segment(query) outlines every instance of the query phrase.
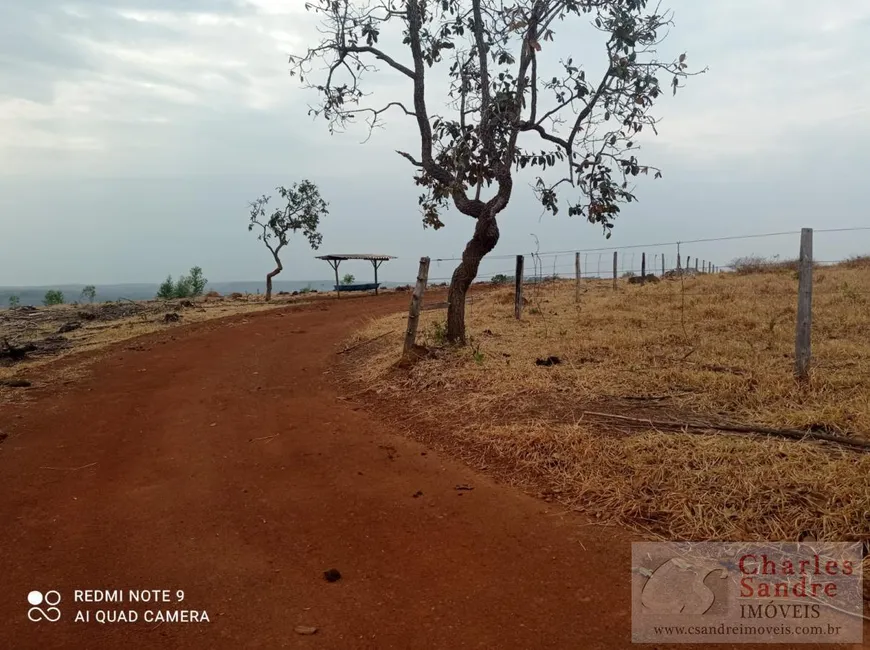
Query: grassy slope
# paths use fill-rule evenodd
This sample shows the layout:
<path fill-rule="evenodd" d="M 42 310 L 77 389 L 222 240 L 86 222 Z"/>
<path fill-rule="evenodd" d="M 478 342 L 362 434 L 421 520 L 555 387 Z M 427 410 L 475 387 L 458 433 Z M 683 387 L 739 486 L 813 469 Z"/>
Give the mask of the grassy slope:
<path fill-rule="evenodd" d="M 529 303 L 521 323 L 512 318 L 512 292 L 506 288 L 477 299 L 470 310 L 471 346 L 461 351 L 442 350 L 405 372 L 392 368 L 401 348 L 402 314 L 371 323 L 357 338 L 368 339 L 390 330 L 395 333 L 360 349 L 350 370 L 352 375 L 406 412 L 406 421 L 420 422 L 429 439 L 451 448 L 475 465 L 499 469 L 511 480 L 605 520 L 625 523 L 655 534 L 688 539 L 794 539 L 807 531 L 824 539 L 870 539 L 870 455 L 815 444 L 714 434 L 699 435 L 630 430 L 588 421 L 583 410 L 636 414 L 663 419 L 726 420 L 780 427 L 820 429 L 870 437 L 870 266 L 817 269 L 814 299 L 814 367 L 810 386 L 799 386 L 792 377 L 797 282 L 792 271 L 688 277 L 640 287 L 622 282 L 615 293 L 608 282 L 584 282 L 580 304 L 576 305 L 571 281 L 526 289 Z M 444 311 L 429 311 L 422 320 L 423 344 L 438 347 Z M 563 363 L 550 367 L 536 366 L 535 359 L 556 355 Z"/>

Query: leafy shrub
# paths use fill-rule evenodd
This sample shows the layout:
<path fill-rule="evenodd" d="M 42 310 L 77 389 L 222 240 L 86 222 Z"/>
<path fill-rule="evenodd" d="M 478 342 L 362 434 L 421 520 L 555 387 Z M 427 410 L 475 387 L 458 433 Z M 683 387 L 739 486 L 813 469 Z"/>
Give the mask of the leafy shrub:
<path fill-rule="evenodd" d="M 185 279 L 188 281 L 188 285 L 190 289 L 189 297 L 197 297 L 203 294 L 208 281 L 203 275 L 202 269 L 198 266 L 195 266 L 190 269 L 189 274 Z"/>
<path fill-rule="evenodd" d="M 491 283 L 498 285 L 505 284 L 512 281 L 512 278 L 504 274 L 499 273 L 494 275 L 491 279 Z"/>
<path fill-rule="evenodd" d="M 187 276 L 181 276 L 176 282 L 174 286 L 173 295 L 174 298 L 188 298 L 192 296 L 193 287 L 192 286 L 191 279 Z"/>
<path fill-rule="evenodd" d="M 343 285 L 350 285 L 354 283 L 355 281 L 355 276 L 349 273 L 344 275 L 341 281 L 342 286 Z"/>
<path fill-rule="evenodd" d="M 433 341 L 435 345 L 442 346 L 446 344 L 446 333 L 447 331 L 446 322 L 435 321 L 431 323 L 431 331 L 427 332 L 428 337 Z"/>
<path fill-rule="evenodd" d="M 20 300 L 19 296 L 15 295 L 11 295 L 8 300 L 8 305 L 10 309 L 17 308 L 20 304 Z"/>
<path fill-rule="evenodd" d="M 190 269 L 189 275 L 180 277 L 177 281 L 173 282 L 172 276 L 168 275 L 166 279 L 159 287 L 156 297 L 160 299 L 175 299 L 197 297 L 202 295 L 207 284 L 207 279 L 203 277 L 201 267 L 195 266 Z"/>
<path fill-rule="evenodd" d="M 64 296 L 62 292 L 58 290 L 50 290 L 46 292 L 42 303 L 46 306 L 59 305 L 65 302 Z"/>
<path fill-rule="evenodd" d="M 170 274 L 159 287 L 156 296 L 157 298 L 169 300 L 175 297 L 175 285 Z"/>

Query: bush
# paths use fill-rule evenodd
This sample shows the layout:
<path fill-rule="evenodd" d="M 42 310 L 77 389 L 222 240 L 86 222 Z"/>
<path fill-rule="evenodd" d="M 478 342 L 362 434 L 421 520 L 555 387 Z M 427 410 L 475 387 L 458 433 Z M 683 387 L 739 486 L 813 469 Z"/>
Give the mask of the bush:
<path fill-rule="evenodd" d="M 178 299 L 191 297 L 193 290 L 191 279 L 187 276 L 181 276 L 174 285 L 173 293 L 173 297 Z"/>
<path fill-rule="evenodd" d="M 46 292 L 42 303 L 46 306 L 59 305 L 65 302 L 64 296 L 62 292 L 58 290 L 50 290 Z"/>
<path fill-rule="evenodd" d="M 447 341 L 446 335 L 447 331 L 447 327 L 446 322 L 436 321 L 431 323 L 431 330 L 430 335 L 431 339 L 436 345 L 441 346 L 445 345 Z"/>
<path fill-rule="evenodd" d="M 164 299 L 168 300 L 173 298 L 175 294 L 175 286 L 172 279 L 172 275 L 168 275 L 166 279 L 159 287 L 156 297 L 160 299 Z"/>
<path fill-rule="evenodd" d="M 344 275 L 341 281 L 342 286 L 343 285 L 350 285 L 354 283 L 355 281 L 355 276 L 349 273 Z"/>
<path fill-rule="evenodd" d="M 20 300 L 19 296 L 15 295 L 11 295 L 8 300 L 8 305 L 10 309 L 17 308 L 20 304 Z"/>
<path fill-rule="evenodd" d="M 198 297 L 202 295 L 207 284 L 207 279 L 203 277 L 201 267 L 195 266 L 190 269 L 190 274 L 186 276 L 181 276 L 177 281 L 173 282 L 171 274 L 166 279 L 159 287 L 156 297 L 160 299 L 174 299 Z"/>
<path fill-rule="evenodd" d="M 187 276 L 188 285 L 190 289 L 189 297 L 197 297 L 203 294 L 208 281 L 203 275 L 201 267 L 195 266 L 190 269 L 189 276 Z"/>
<path fill-rule="evenodd" d="M 504 274 L 499 273 L 491 277 L 491 283 L 497 285 L 506 284 L 514 279 Z"/>

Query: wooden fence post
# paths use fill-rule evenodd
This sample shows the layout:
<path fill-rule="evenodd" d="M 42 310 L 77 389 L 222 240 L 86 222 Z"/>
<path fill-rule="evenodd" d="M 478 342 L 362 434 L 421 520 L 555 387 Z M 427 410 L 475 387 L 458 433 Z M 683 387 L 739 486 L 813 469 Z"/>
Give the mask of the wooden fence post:
<path fill-rule="evenodd" d="M 580 257 L 580 253 L 576 251 L 575 256 L 575 302 L 580 303 L 581 287 L 581 276 Z"/>
<path fill-rule="evenodd" d="M 641 285 L 645 284 L 646 268 L 646 260 L 645 253 L 646 252 L 642 253 L 641 268 Z"/>
<path fill-rule="evenodd" d="M 695 272 L 697 273 L 699 270 L 699 262 L 697 256 L 695 259 Z"/>
<path fill-rule="evenodd" d="M 666 267 L 665 256 L 666 255 L 662 254 L 662 278 L 664 278 L 666 271 Z"/>
<path fill-rule="evenodd" d="M 613 256 L 613 289 L 617 291 L 617 273 L 618 275 L 617 264 L 618 255 L 617 251 L 614 251 Z"/>
<path fill-rule="evenodd" d="M 807 380 L 809 376 L 809 370 L 811 358 L 812 287 L 813 255 L 812 251 L 813 233 L 812 228 L 802 228 L 801 235 L 799 261 L 799 279 L 795 350 L 795 373 L 798 379 Z"/>
<path fill-rule="evenodd" d="M 515 285 L 515 318 L 519 320 L 521 318 L 523 297 L 522 298 L 523 281 L 524 255 L 517 255 L 516 258 Z"/>
<path fill-rule="evenodd" d="M 430 257 L 422 257 L 420 260 L 418 274 L 416 284 L 411 299 L 408 318 L 408 324 L 405 337 L 403 351 L 403 356 L 407 357 L 413 349 L 419 320 L 419 314 L 422 306 L 423 298 L 427 283 L 430 261 Z"/>

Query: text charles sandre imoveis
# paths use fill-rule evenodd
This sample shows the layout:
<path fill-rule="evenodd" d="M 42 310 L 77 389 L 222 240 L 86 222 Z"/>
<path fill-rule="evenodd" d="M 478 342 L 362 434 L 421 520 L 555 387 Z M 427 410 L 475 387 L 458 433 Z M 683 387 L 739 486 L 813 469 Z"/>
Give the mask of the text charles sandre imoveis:
<path fill-rule="evenodd" d="M 741 574 L 740 583 L 740 598 L 796 598 L 817 600 L 823 597 L 836 598 L 838 585 L 831 578 L 837 576 L 852 576 L 855 570 L 852 560 L 847 559 L 839 560 L 823 557 L 816 553 L 812 557 L 794 562 L 788 558 L 777 561 L 769 559 L 767 555 L 744 554 L 739 558 L 738 565 Z"/>

